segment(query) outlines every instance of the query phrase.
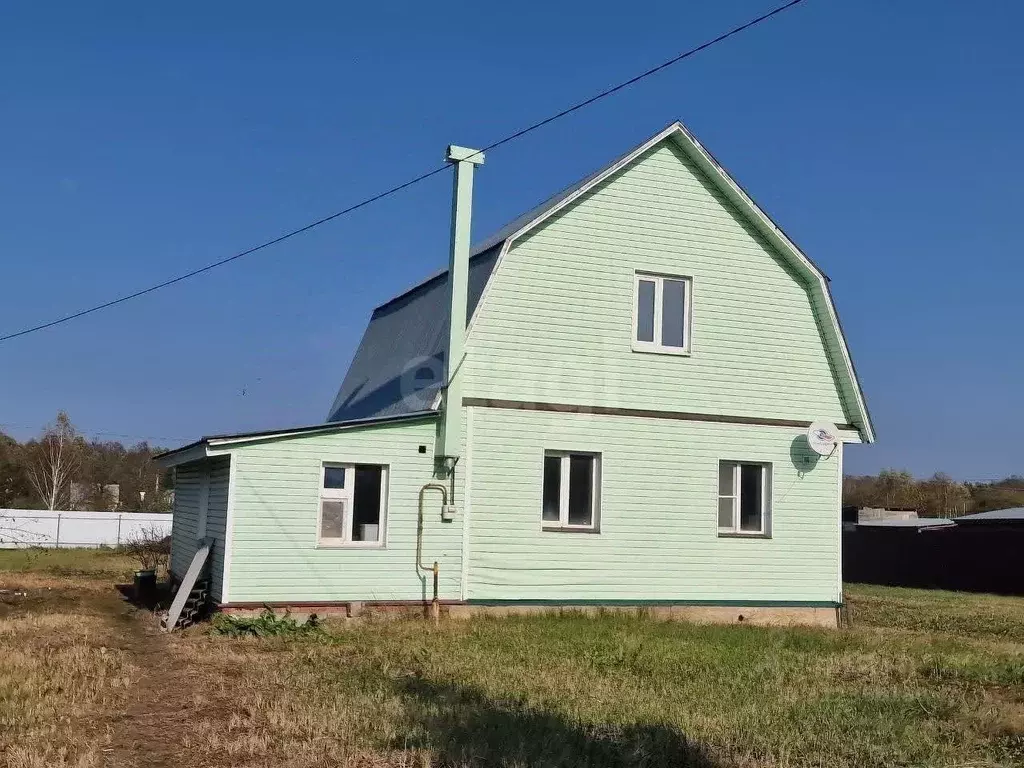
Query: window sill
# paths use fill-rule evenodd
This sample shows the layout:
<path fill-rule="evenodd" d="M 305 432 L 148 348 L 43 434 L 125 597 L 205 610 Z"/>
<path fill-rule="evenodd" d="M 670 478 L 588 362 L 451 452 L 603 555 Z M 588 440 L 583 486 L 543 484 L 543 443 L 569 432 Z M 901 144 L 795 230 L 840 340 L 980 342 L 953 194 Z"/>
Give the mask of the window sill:
<path fill-rule="evenodd" d="M 753 532 L 740 532 L 718 531 L 718 538 L 762 539 L 771 539 L 772 537 L 771 533 Z"/>
<path fill-rule="evenodd" d="M 630 349 L 634 352 L 653 354 L 670 355 L 686 357 L 692 356 L 692 351 L 688 348 L 684 348 L 666 347 L 654 345 L 650 345 L 638 342 L 633 342 Z"/>
<path fill-rule="evenodd" d="M 386 548 L 383 543 L 330 543 L 318 542 L 314 549 L 337 550 L 382 550 Z"/>
<path fill-rule="evenodd" d="M 599 534 L 601 529 L 594 527 L 583 527 L 542 525 L 542 532 L 576 533 L 589 534 Z"/>

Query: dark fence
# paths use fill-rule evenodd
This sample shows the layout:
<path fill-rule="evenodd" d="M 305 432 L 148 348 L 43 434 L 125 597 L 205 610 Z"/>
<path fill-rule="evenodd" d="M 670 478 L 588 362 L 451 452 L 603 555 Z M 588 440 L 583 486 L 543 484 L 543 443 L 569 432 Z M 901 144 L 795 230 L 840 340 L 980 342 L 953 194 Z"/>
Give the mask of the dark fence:
<path fill-rule="evenodd" d="M 885 585 L 1018 595 L 1024 595 L 1024 526 L 957 525 L 920 531 L 915 528 L 862 527 L 843 534 L 843 577 L 845 581 Z"/>

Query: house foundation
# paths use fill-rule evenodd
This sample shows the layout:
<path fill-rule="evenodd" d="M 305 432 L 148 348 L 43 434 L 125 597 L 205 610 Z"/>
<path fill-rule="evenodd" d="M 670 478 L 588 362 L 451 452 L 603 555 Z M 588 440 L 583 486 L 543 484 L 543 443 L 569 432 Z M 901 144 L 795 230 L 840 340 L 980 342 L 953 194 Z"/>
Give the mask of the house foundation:
<path fill-rule="evenodd" d="M 800 626 L 835 628 L 841 626 L 841 606 L 756 606 L 664 604 L 655 605 L 631 604 L 481 604 L 453 601 L 440 601 L 440 617 L 456 620 L 468 620 L 479 617 L 531 616 L 536 615 L 584 615 L 594 617 L 610 614 L 629 615 L 665 621 L 681 621 L 703 624 L 740 624 L 777 627 Z M 231 615 L 254 616 L 269 608 L 280 614 L 287 613 L 300 622 L 312 614 L 323 617 L 355 619 L 374 618 L 412 619 L 429 617 L 430 604 L 418 601 L 369 602 L 365 601 L 322 603 L 298 603 L 225 604 L 218 606 L 217 611 Z"/>

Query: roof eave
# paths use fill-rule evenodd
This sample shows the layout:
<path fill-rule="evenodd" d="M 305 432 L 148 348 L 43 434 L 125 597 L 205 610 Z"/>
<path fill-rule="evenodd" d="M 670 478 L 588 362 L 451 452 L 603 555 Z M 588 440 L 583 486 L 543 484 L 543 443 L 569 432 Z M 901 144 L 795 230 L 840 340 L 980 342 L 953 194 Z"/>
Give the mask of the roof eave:
<path fill-rule="evenodd" d="M 152 460 L 155 466 L 164 469 L 169 469 L 184 464 L 205 459 L 210 456 L 208 441 L 204 438 L 187 445 L 155 455 Z"/>
<path fill-rule="evenodd" d="M 863 392 L 831 291 L 830 279 L 818 265 L 808 257 L 734 179 L 728 171 L 689 131 L 680 121 L 673 125 L 686 140 L 680 143 L 681 148 L 692 158 L 705 173 L 717 179 L 731 201 L 750 214 L 759 231 L 776 248 L 791 255 L 818 284 L 830 316 L 857 401 L 856 405 L 862 418 L 861 431 L 864 443 L 875 443 L 875 432 Z"/>
<path fill-rule="evenodd" d="M 162 453 L 153 457 L 153 461 L 158 467 L 169 468 L 183 464 L 229 453 L 231 448 L 256 442 L 344 431 L 365 427 L 392 424 L 400 422 L 437 418 L 437 409 L 432 409 L 392 416 L 357 419 L 340 422 L 326 422 L 320 424 L 266 431 L 208 436 L 180 448 Z"/>

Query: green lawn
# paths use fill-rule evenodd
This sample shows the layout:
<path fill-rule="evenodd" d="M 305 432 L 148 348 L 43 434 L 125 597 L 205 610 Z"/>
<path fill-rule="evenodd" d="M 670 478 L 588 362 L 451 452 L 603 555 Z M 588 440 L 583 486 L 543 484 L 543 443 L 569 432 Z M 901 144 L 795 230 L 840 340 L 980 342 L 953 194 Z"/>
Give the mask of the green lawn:
<path fill-rule="evenodd" d="M 921 633 L 934 633 L 940 636 L 1011 641 L 1024 645 L 1024 598 L 930 590 L 895 588 L 870 585 L 847 585 L 846 592 L 854 624 Z"/>
<path fill-rule="evenodd" d="M 112 580 L 129 581 L 134 570 L 139 567 L 136 562 L 119 550 L 109 548 L 89 549 L 66 548 L 62 549 L 46 549 L 33 547 L 21 549 L 0 549 L 0 573 L 12 574 L 17 573 L 29 573 L 68 578 L 81 578 L 89 581 Z"/>
<path fill-rule="evenodd" d="M 256 638 L 222 636 L 204 626 L 164 639 L 148 630 L 149 615 L 136 615 L 127 625 L 96 597 L 83 609 L 92 634 L 84 641 L 71 615 L 64 640 L 46 639 L 50 654 L 61 642 L 103 646 L 95 661 L 129 677 L 157 731 L 125 733 L 129 702 L 114 685 L 101 697 L 103 681 L 120 679 L 113 673 L 83 673 L 93 700 L 105 701 L 107 723 L 90 742 L 82 739 L 74 717 L 100 720 L 95 703 L 74 715 L 83 698 L 80 654 L 63 687 L 26 688 L 25 680 L 46 680 L 22 652 L 16 669 L 0 661 L 0 690 L 18 690 L 18 707 L 0 708 L 0 722 L 23 760 L 18 765 L 98 765 L 128 737 L 141 750 L 132 766 L 159 762 L 144 750 L 161 750 L 184 765 L 223 766 L 431 765 L 568 766 L 987 766 L 1024 764 L 1024 603 L 1023 599 L 850 585 L 852 628 L 839 631 L 691 625 L 617 614 L 491 618 L 434 625 L 412 620 L 334 622 L 315 632 Z M 48 615 L 45 623 L 18 609 L 0 621 L 0 652 L 24 649 L 40 631 L 52 632 L 62 616 Z M 25 711 L 58 713 L 69 721 L 65 764 L 52 758 L 62 730 L 42 716 L 27 724 Z M 59 554 L 35 571 L 88 571 L 88 556 Z M 104 583 L 118 556 L 97 554 L 95 584 Z M 1 582 L 40 577 L 40 573 L 0 572 Z M 137 638 L 127 645 L 121 640 L 128 625 Z M 123 646 L 123 657 L 106 651 L 114 642 Z M 40 670 L 55 660 L 39 656 Z M 50 703 L 32 708 L 33 697 Z"/>
<path fill-rule="evenodd" d="M 217 641 L 216 648 L 276 648 L 289 662 L 275 669 L 273 687 L 302 693 L 303 706 L 321 723 L 348 722 L 356 744 L 372 750 L 399 744 L 426 750 L 454 764 L 563 765 L 667 764 L 688 759 L 694 764 L 827 766 L 1011 764 L 1024 756 L 1024 601 L 977 596 L 934 595 L 913 591 L 850 587 L 856 626 L 843 631 L 685 625 L 617 615 L 486 619 L 434 630 L 419 623 L 367 624 L 336 630 L 320 641 Z M 268 704 L 264 722 L 277 720 L 277 704 Z"/>

